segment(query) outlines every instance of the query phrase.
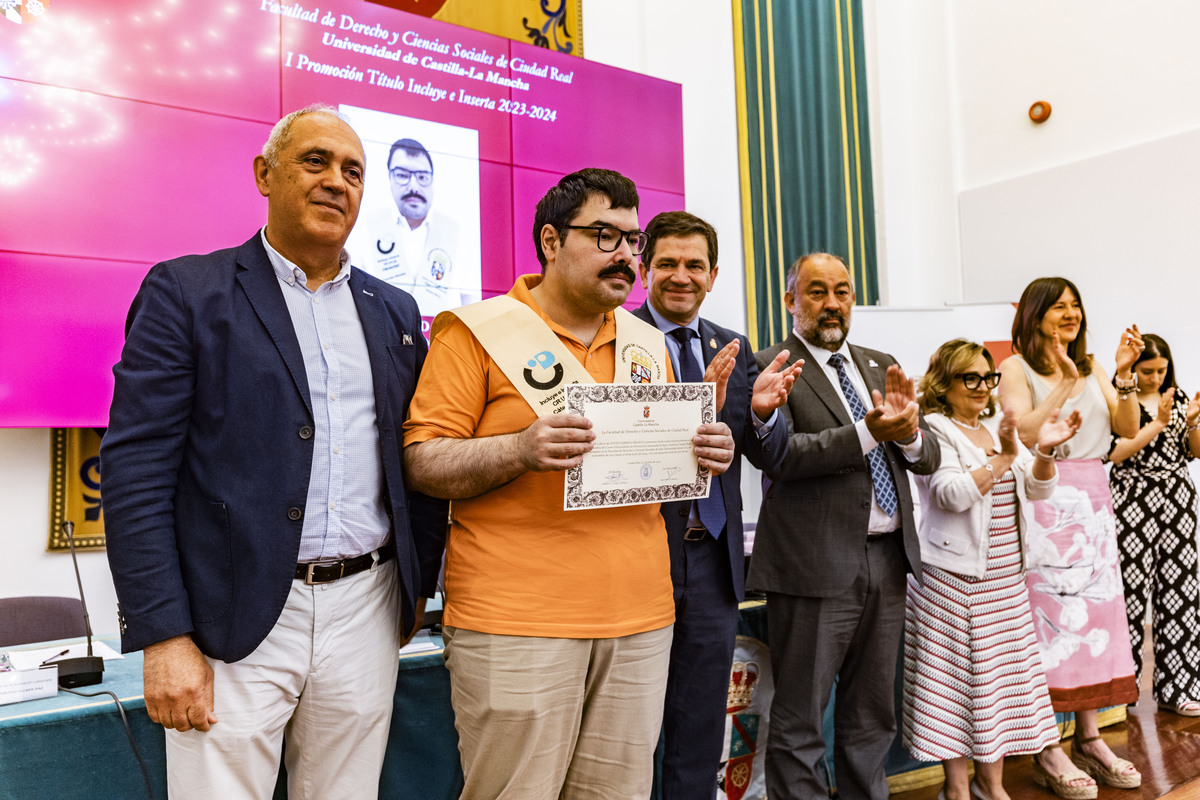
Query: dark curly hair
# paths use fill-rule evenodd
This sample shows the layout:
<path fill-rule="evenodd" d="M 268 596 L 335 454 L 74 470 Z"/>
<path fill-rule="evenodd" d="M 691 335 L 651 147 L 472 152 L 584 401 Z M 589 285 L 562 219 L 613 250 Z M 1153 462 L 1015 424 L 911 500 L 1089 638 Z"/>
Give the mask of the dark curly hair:
<path fill-rule="evenodd" d="M 600 168 L 586 168 L 562 177 L 556 185 L 549 190 L 537 204 L 532 234 L 538 259 L 544 272 L 548 260 L 541 246 L 541 231 L 547 223 L 558 231 L 561 242 L 565 242 L 568 231 L 566 227 L 592 195 L 605 196 L 613 209 L 638 209 L 639 198 L 636 186 L 633 181 L 614 171 Z"/>

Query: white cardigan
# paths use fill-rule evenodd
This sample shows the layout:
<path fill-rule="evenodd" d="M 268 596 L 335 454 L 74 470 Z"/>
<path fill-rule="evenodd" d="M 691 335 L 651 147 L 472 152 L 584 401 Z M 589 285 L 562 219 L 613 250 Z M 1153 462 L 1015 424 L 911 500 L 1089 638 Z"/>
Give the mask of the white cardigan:
<path fill-rule="evenodd" d="M 970 472 L 983 466 L 989 458 L 984 450 L 971 443 L 962 430 L 943 414 L 935 413 L 925 417 L 941 448 L 941 465 L 933 474 L 914 476 L 923 505 L 919 532 L 922 564 L 938 567 L 961 575 L 979 578 L 985 574 L 993 496 L 991 492 L 983 496 Z M 1019 444 L 1019 454 L 1010 466 L 1016 480 L 1018 534 L 1021 542 L 1022 568 L 1026 566 L 1023 533 L 1031 518 L 1032 510 L 1029 501 L 1049 497 L 1057 483 L 1057 474 L 1047 482 L 1036 479 L 1031 472 L 1035 456 L 1024 446 Z M 999 414 L 982 422 L 991 435 L 996 453 L 1000 448 L 997 434 Z"/>

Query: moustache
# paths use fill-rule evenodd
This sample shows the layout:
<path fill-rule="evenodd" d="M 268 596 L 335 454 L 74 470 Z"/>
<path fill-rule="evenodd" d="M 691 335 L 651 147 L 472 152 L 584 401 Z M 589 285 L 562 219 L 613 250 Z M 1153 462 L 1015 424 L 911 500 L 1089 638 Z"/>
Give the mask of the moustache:
<path fill-rule="evenodd" d="M 599 274 L 600 279 L 613 275 L 618 275 L 624 277 L 632 283 L 636 277 L 632 269 L 627 264 L 616 264 L 602 270 Z"/>
<path fill-rule="evenodd" d="M 835 321 L 840 324 L 844 323 L 844 316 L 837 312 L 822 312 L 818 318 L 818 324 L 828 321 Z"/>
<path fill-rule="evenodd" d="M 410 199 L 417 199 L 423 202 L 427 202 L 425 196 L 415 191 L 411 191 L 402 196 L 401 201 L 404 201 Z"/>

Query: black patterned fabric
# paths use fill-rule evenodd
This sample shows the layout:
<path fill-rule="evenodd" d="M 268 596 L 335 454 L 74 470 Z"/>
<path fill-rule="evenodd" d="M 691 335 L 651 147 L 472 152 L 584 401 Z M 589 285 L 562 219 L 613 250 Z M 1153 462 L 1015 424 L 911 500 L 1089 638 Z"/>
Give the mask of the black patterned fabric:
<path fill-rule="evenodd" d="M 1140 452 L 1111 468 L 1110 476 L 1133 657 L 1140 684 L 1146 607 L 1152 604 L 1152 631 L 1154 650 L 1153 696 L 1159 703 L 1177 705 L 1189 700 L 1200 700 L 1200 630 L 1197 623 L 1200 610 L 1200 583 L 1197 576 L 1197 531 L 1196 490 L 1187 469 L 1188 449 L 1185 415 L 1187 394 L 1177 389 L 1169 425 Z M 1142 427 L 1153 419 L 1143 406 L 1141 423 Z"/>

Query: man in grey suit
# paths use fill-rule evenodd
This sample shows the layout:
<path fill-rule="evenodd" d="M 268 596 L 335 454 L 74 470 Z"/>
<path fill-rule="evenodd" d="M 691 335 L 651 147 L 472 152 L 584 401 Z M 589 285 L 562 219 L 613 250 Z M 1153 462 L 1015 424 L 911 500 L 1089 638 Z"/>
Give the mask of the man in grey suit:
<path fill-rule="evenodd" d="M 766 472 L 772 480 L 761 509 L 748 585 L 766 592 L 772 667 L 776 683 L 766 761 L 767 792 L 771 800 L 805 799 L 830 793 L 820 767 L 826 751 L 821 722 L 836 679 L 834 778 L 842 800 L 888 797 L 883 761 L 895 734 L 894 678 L 903 625 L 907 572 L 920 573 L 919 547 L 906 471 L 932 474 L 941 458 L 934 437 L 921 429 L 913 385 L 890 355 L 846 343 L 856 291 L 843 261 L 823 252 L 800 257 L 789 270 L 785 300 L 794 320 L 793 333 L 782 342 L 756 354 L 760 367 L 768 365 L 783 348 L 807 363 L 783 408 L 791 433 L 783 466 Z"/>

